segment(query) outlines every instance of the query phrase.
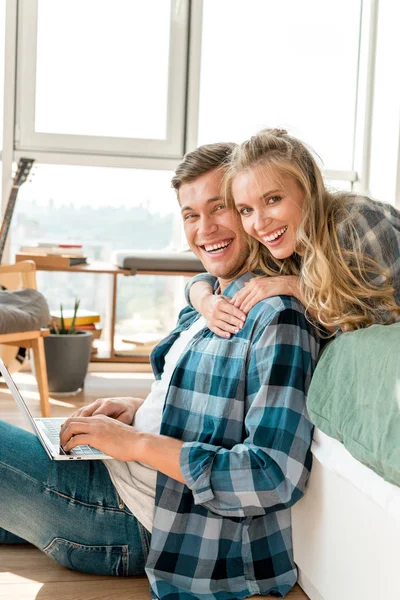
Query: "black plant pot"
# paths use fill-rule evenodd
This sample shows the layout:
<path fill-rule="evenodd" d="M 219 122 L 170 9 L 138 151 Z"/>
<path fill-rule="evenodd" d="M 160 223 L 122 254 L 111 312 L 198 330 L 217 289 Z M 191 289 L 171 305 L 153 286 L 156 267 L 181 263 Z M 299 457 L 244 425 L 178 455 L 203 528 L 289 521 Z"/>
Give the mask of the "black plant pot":
<path fill-rule="evenodd" d="M 60 334 L 52 334 L 44 339 L 49 391 L 56 393 L 73 393 L 83 386 L 85 377 L 87 373 L 91 353 L 92 341 L 92 336 L 90 332 L 82 331 L 78 333 L 70 335 Z"/>

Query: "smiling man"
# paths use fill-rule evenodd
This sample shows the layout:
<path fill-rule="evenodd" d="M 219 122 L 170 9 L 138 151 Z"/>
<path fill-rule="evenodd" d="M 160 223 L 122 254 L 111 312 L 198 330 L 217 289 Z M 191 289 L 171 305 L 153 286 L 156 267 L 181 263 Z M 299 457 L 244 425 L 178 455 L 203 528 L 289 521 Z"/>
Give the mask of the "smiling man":
<path fill-rule="evenodd" d="M 239 600 L 253 594 L 267 594 L 283 598 L 297 581 L 292 549 L 290 507 L 302 496 L 310 469 L 312 426 L 306 413 L 306 394 L 319 349 L 318 336 L 305 318 L 303 308 L 295 298 L 282 296 L 262 301 L 252 309 L 234 337 L 223 340 L 208 329 L 204 318 L 189 305 L 180 313 L 177 326 L 152 352 L 151 360 L 156 380 L 147 399 L 121 398 L 97 400 L 68 419 L 61 432 L 61 443 L 67 451 L 79 444 L 89 444 L 115 458 L 101 463 L 51 465 L 34 436 L 0 422 L 0 528 L 0 542 L 29 541 L 67 567 L 102 574 L 134 575 L 142 570 L 145 559 L 153 599 L 175 600 Z M 171 184 L 176 189 L 188 242 L 209 272 L 218 278 L 219 291 L 226 302 L 254 276 L 246 271 L 247 243 L 237 212 L 227 207 L 221 194 L 221 182 L 233 144 L 214 144 L 198 148 L 184 157 Z M 29 450 L 30 460 L 20 466 L 24 448 Z"/>
<path fill-rule="evenodd" d="M 305 405 L 306 394 L 319 350 L 319 337 L 305 318 L 303 307 L 292 297 L 274 297 L 255 306 L 233 338 L 221 339 L 207 328 L 205 320 L 190 306 L 180 313 L 177 329 L 155 349 L 151 359 L 157 377 L 172 369 L 159 434 L 180 441 L 179 466 L 181 478 L 168 476 L 167 465 L 172 447 L 166 443 L 164 459 L 159 461 L 151 544 L 146 570 L 150 580 L 153 598 L 217 600 L 241 599 L 256 593 L 284 597 L 297 580 L 292 551 L 290 507 L 302 496 L 311 465 L 310 447 L 312 432 Z M 233 144 L 214 144 L 201 147 L 186 156 L 177 169 L 172 184 L 177 193 L 188 243 L 210 274 L 216 276 L 221 299 L 227 301 L 254 276 L 247 272 L 248 247 L 238 212 L 227 207 L 222 194 L 222 182 Z M 174 347 L 184 337 L 179 360 L 174 355 Z M 143 461 L 155 465 L 149 453 Z"/>
<path fill-rule="evenodd" d="M 218 277 L 222 292 L 228 284 L 246 270 L 245 264 L 248 254 L 248 246 L 240 220 L 239 214 L 235 211 L 228 209 L 221 195 L 222 180 L 224 172 L 222 168 L 215 168 L 199 177 L 180 186 L 179 191 L 179 199 L 187 242 L 195 254 L 199 257 L 207 271 Z"/>

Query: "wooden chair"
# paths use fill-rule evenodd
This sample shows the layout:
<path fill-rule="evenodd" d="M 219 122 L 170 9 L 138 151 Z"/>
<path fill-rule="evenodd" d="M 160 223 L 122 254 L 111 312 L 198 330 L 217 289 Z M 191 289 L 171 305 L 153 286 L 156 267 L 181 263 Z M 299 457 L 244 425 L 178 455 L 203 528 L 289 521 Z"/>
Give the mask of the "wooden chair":
<path fill-rule="evenodd" d="M 41 330 L 27 331 L 16 333 L 0 334 L 0 344 L 28 348 L 32 349 L 35 365 L 35 371 L 40 399 L 41 412 L 43 417 L 50 417 L 50 410 L 48 384 L 44 346 L 43 338 L 49 335 L 49 329 L 39 329 Z M 36 280 L 36 267 L 34 261 L 24 261 L 11 265 L 0 265 L 0 284 L 13 291 L 24 288 L 28 288 L 37 289 Z"/>

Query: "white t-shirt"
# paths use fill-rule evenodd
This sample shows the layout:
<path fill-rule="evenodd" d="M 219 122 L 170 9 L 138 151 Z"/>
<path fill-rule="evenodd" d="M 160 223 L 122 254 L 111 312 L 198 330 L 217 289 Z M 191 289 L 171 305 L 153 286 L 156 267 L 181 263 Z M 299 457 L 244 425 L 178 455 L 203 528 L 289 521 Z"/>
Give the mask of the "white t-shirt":
<path fill-rule="evenodd" d="M 152 531 L 157 471 L 146 465 L 135 461 L 127 462 L 116 460 L 108 460 L 103 463 L 107 468 L 113 483 L 119 495 L 125 504 L 148 531 Z M 183 331 L 171 347 L 165 358 L 165 364 L 161 379 L 154 381 L 149 394 L 136 413 L 133 425 L 136 430 L 152 433 L 159 435 L 164 404 L 171 378 L 179 358 L 196 333 L 205 327 L 205 319 L 200 316 L 187 330 Z"/>

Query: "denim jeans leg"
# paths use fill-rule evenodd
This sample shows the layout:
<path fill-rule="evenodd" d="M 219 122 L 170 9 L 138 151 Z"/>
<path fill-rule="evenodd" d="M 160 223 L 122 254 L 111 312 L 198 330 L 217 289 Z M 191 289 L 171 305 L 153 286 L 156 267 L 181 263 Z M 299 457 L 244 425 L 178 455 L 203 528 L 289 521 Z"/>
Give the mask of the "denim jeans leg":
<path fill-rule="evenodd" d="M 25 540 L 1 528 L 0 529 L 0 544 L 26 544 L 29 543 Z"/>
<path fill-rule="evenodd" d="M 147 554 L 148 533 L 144 543 L 143 527 L 120 499 L 112 483 L 107 470 L 101 461 L 73 461 L 69 462 L 51 461 L 34 435 L 0 421 L 0 542 L 14 542 L 16 536 L 33 544 L 64 566 L 85 572 L 109 575 L 132 575 L 143 573 Z"/>

